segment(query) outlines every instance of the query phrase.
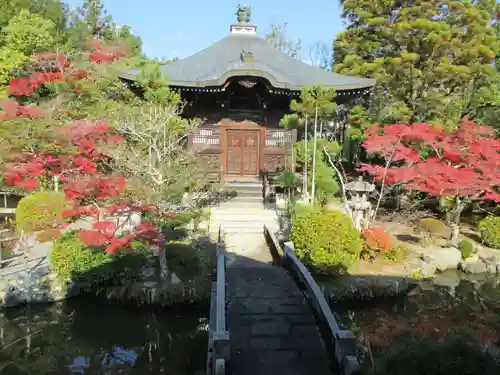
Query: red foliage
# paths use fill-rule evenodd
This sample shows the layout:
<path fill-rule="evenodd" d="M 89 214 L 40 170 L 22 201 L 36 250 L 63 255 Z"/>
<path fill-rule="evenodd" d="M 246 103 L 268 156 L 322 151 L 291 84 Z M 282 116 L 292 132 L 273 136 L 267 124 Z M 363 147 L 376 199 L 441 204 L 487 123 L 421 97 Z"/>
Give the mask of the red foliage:
<path fill-rule="evenodd" d="M 124 141 L 120 136 L 113 134 L 112 129 L 106 122 L 91 122 L 79 119 L 64 127 L 61 133 L 46 135 L 51 143 L 50 151 L 31 149 L 11 157 L 5 166 L 4 181 L 8 184 L 19 186 L 27 191 L 32 191 L 39 187 L 40 181 L 54 181 L 55 186 L 61 186 L 68 198 L 74 201 L 74 208 L 63 213 L 64 217 L 72 217 L 96 215 L 98 219 L 92 230 L 81 230 L 80 235 L 83 242 L 89 246 L 104 246 L 104 251 L 113 253 L 130 247 L 132 240 L 136 239 L 161 246 L 160 235 L 151 224 L 142 224 L 130 233 L 120 236 L 119 229 L 110 221 L 99 221 L 102 214 L 111 215 L 136 212 L 147 212 L 153 209 L 149 206 L 129 204 L 107 205 L 106 200 L 119 196 L 125 188 L 126 180 L 121 176 L 104 174 L 100 167 L 107 157 L 99 150 L 102 143 L 119 142 Z M 39 88 L 48 83 L 57 82 L 71 83 L 88 77 L 90 71 L 74 68 L 66 56 L 58 53 L 45 53 L 36 55 L 41 65 L 49 71 L 35 72 L 26 77 L 17 78 L 10 82 L 9 91 L 11 95 L 24 96 L 33 96 Z M 21 117 L 32 118 L 46 115 L 35 106 L 23 106 L 12 100 L 0 101 L 0 120 Z M 91 62 L 101 63 L 115 60 L 125 55 L 125 50 L 120 47 L 111 46 L 103 47 L 95 40 L 88 55 Z M 80 88 L 73 86 L 73 92 L 81 92 Z"/>
<path fill-rule="evenodd" d="M 110 221 L 99 221 L 94 223 L 93 230 L 80 230 L 80 239 L 85 245 L 99 247 L 104 246 L 104 251 L 110 253 L 114 254 L 121 250 L 129 248 L 133 240 L 137 240 L 152 243 L 159 238 L 159 232 L 149 223 L 139 225 L 136 230 L 119 237 L 115 233 L 120 229 L 117 225 Z"/>
<path fill-rule="evenodd" d="M 103 46 L 99 40 L 93 39 L 87 43 L 88 48 L 92 51 L 89 54 L 89 58 L 90 62 L 96 63 L 100 63 L 111 62 L 121 58 L 127 55 L 127 51 L 125 47 L 121 45 Z"/>
<path fill-rule="evenodd" d="M 71 64 L 67 56 L 61 53 L 46 52 L 37 54 L 35 57 L 39 64 L 40 71 L 34 72 L 24 77 L 13 79 L 9 82 L 9 94 L 15 96 L 34 96 L 37 90 L 47 83 L 64 82 L 68 83 L 80 80 L 88 77 L 89 73 L 87 70 L 79 69 Z M 102 63 L 115 61 L 127 55 L 127 49 L 123 46 L 102 46 L 99 41 L 95 40 L 89 44 L 90 50 L 88 54 L 89 61 L 93 63 Z"/>
<path fill-rule="evenodd" d="M 3 111 L 0 114 L 0 119 L 6 119 L 19 117 L 34 118 L 43 117 L 47 114 L 42 111 L 36 106 L 23 106 L 13 100 L 0 100 L 0 107 Z"/>
<path fill-rule="evenodd" d="M 393 250 L 393 245 L 391 236 L 382 228 L 376 227 L 365 229 L 361 232 L 364 239 L 365 245 L 368 249 L 380 253 L 388 253 Z"/>
<path fill-rule="evenodd" d="M 470 121 L 463 121 L 457 130 L 449 132 L 434 128 L 426 124 L 414 124 L 410 125 L 398 124 L 374 127 L 368 132 L 368 136 L 363 145 L 366 151 L 377 154 L 397 164 L 388 167 L 386 172 L 384 166 L 370 165 L 366 164 L 360 169 L 373 175 L 376 180 L 381 181 L 385 175 L 385 182 L 389 184 L 394 183 L 404 183 L 407 189 L 415 189 L 436 196 L 442 196 L 465 197 L 473 199 L 487 199 L 500 202 L 500 195 L 497 190 L 500 179 L 500 141 L 492 128 L 485 126 L 480 126 Z"/>
<path fill-rule="evenodd" d="M 98 173 L 90 176 L 82 176 L 64 184 L 64 191 L 67 197 L 72 200 L 81 199 L 101 201 L 110 198 L 118 197 L 123 191 L 127 181 L 121 176 L 106 176 Z"/>

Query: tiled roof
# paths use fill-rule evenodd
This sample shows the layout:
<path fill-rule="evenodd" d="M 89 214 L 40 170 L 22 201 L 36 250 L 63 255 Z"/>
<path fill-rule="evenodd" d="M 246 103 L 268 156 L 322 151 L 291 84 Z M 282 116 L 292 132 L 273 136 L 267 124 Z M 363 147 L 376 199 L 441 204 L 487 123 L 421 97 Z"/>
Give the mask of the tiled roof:
<path fill-rule="evenodd" d="M 228 78 L 235 76 L 256 76 L 268 79 L 273 87 L 282 89 L 299 90 L 304 87 L 319 84 L 330 87 L 334 87 L 337 91 L 368 88 L 374 85 L 375 80 L 359 77 L 342 75 L 314 67 L 287 55 L 276 49 L 265 40 L 255 35 L 231 34 L 207 48 L 189 57 L 161 66 L 161 71 L 168 79 L 169 84 L 173 86 L 194 87 L 210 87 L 223 85 Z M 133 80 L 140 70 L 126 70 L 120 75 L 124 78 Z"/>

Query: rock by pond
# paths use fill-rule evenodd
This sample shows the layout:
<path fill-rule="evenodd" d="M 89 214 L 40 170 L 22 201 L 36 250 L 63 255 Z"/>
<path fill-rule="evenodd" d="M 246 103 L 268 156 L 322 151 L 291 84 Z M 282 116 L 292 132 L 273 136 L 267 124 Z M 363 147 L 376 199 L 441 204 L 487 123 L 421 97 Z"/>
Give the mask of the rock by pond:
<path fill-rule="evenodd" d="M 462 258 L 460 251 L 454 247 L 449 247 L 447 248 L 442 248 L 430 249 L 425 252 L 422 256 L 422 260 L 429 264 L 433 265 L 439 271 L 444 271 L 450 269 L 456 270 Z"/>
<path fill-rule="evenodd" d="M 210 296 L 213 269 L 211 265 L 214 258 L 214 247 L 206 238 L 193 239 L 191 243 L 179 244 L 173 251 L 172 265 L 166 278 L 162 274 L 159 258 L 152 253 L 137 272 L 136 276 L 131 279 L 127 272 L 117 274 L 117 280 L 110 285 L 93 285 L 88 282 L 74 282 L 64 285 L 59 281 L 57 275 L 50 268 L 49 261 L 52 245 L 50 241 L 41 243 L 36 240 L 35 236 L 31 236 L 26 240 L 28 250 L 13 257 L 0 268 L 0 309 L 9 308 L 26 303 L 30 304 L 49 303 L 76 296 L 83 292 L 99 295 L 108 299 L 143 304 L 155 304 L 163 306 L 171 306 L 177 304 L 207 304 Z M 197 263 L 198 267 L 185 267 L 186 259 L 181 258 L 186 255 L 191 258 L 187 260 L 190 264 Z"/>

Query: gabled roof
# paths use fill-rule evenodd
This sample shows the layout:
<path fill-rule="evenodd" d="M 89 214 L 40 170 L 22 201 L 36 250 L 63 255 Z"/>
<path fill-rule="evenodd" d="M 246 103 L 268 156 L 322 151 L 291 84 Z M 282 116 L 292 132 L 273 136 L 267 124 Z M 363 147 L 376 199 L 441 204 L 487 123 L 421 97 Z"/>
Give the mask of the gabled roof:
<path fill-rule="evenodd" d="M 273 87 L 282 89 L 299 90 L 304 87 L 319 84 L 334 88 L 339 91 L 369 88 L 375 84 L 375 80 L 364 78 L 337 74 L 314 67 L 287 55 L 275 48 L 262 38 L 255 35 L 231 34 L 207 48 L 189 57 L 161 66 L 161 71 L 167 77 L 170 86 L 193 87 L 199 87 L 222 86 L 231 76 L 256 76 L 268 79 Z M 140 70 L 125 70 L 121 74 L 122 78 L 133 80 Z"/>

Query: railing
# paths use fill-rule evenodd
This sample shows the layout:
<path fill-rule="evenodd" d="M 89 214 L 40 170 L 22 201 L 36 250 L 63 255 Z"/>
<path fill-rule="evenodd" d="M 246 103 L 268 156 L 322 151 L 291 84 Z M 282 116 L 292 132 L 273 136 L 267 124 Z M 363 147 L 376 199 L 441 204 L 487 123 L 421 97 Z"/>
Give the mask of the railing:
<path fill-rule="evenodd" d="M 219 147 L 220 139 L 220 132 L 218 128 L 212 127 L 214 128 L 199 128 L 194 130 L 189 136 L 189 144 L 195 146 L 200 146 L 206 148 L 215 148 Z"/>
<path fill-rule="evenodd" d="M 356 337 L 352 331 L 342 329 L 337 322 L 321 290 L 310 273 L 305 266 L 294 253 L 293 244 L 289 242 L 285 243 L 285 248 L 283 251 L 275 236 L 264 225 L 264 235 L 267 243 L 274 257 L 280 260 L 281 264 L 291 272 L 299 281 L 303 286 L 316 316 L 320 321 L 326 332 L 323 336 L 333 351 L 331 356 L 341 375 L 353 375 L 360 373 L 360 365 L 356 353 Z"/>
<path fill-rule="evenodd" d="M 274 130 L 269 129 L 266 132 L 264 144 L 265 148 L 283 148 L 291 146 L 295 141 L 294 137 L 295 133 L 294 131 L 278 129 Z"/>
<path fill-rule="evenodd" d="M 208 341 L 207 366 L 206 371 L 207 375 L 226 375 L 226 369 L 230 354 L 229 341 L 229 334 L 226 324 L 226 303 L 225 250 L 224 229 L 220 225 L 219 230 L 216 254 L 216 279 L 212 284 L 212 288 L 210 306 L 209 335 Z"/>

